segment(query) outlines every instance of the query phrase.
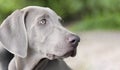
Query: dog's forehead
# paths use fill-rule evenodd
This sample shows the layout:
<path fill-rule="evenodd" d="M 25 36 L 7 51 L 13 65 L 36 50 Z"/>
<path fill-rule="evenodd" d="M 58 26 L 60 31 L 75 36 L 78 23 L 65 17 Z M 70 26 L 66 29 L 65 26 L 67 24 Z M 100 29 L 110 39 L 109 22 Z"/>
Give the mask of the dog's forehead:
<path fill-rule="evenodd" d="M 51 24 L 58 25 L 62 25 L 58 22 L 60 21 L 58 20 L 62 18 L 56 14 L 52 9 L 46 7 L 32 6 L 27 6 L 29 7 L 24 7 L 26 8 L 21 9 L 21 11 L 29 13 L 26 15 L 30 17 L 27 17 L 27 20 L 30 20 L 26 22 L 27 28 L 31 27 L 33 24 L 32 22 L 35 20 L 41 18 L 39 19 L 44 18 L 45 18 L 51 21 Z M 35 22 L 37 22 L 36 20 Z M 47 15 L 49 16 L 46 16 Z"/>
<path fill-rule="evenodd" d="M 22 9 L 22 10 L 27 11 L 31 12 L 29 11 L 33 12 L 38 15 L 44 15 L 45 14 L 53 17 L 62 18 L 56 14 L 53 10 L 47 7 L 43 7 L 35 6 L 29 6 Z"/>

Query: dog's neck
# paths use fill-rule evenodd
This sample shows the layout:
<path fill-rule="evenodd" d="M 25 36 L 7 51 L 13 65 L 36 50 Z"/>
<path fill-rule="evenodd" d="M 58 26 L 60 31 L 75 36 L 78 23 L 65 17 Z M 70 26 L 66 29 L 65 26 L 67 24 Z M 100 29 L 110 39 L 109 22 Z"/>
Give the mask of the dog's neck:
<path fill-rule="evenodd" d="M 43 58 L 46 57 L 43 55 L 43 53 L 37 53 L 37 52 L 35 53 L 35 51 L 31 49 L 30 48 L 28 52 L 29 54 L 27 54 L 27 57 L 23 58 L 16 56 L 14 58 L 15 58 L 15 65 L 17 70 L 37 70 L 37 68 L 41 68 L 42 67 L 43 68 L 43 66 L 48 63 L 47 62 L 48 60 L 46 59 L 44 60 Z M 39 64 L 39 66 L 37 66 L 37 68 L 34 67 Z M 40 63 L 37 63 L 40 62 Z M 39 69 L 42 70 L 42 69 Z M 31 55 L 31 54 L 33 54 Z M 42 65 L 44 65 L 42 66 Z M 35 53 L 35 54 L 34 53 Z M 43 60 L 42 60 L 43 59 Z M 24 69 L 23 69 L 24 68 Z"/>
<path fill-rule="evenodd" d="M 32 59 L 34 60 L 26 61 L 28 59 L 24 59 L 24 60 L 20 58 L 16 57 L 15 58 L 15 64 L 16 68 L 15 66 L 16 70 L 45 70 L 44 69 L 49 61 L 48 59 L 42 59 L 38 60 L 34 58 Z M 31 62 L 32 62 L 32 63 L 31 64 Z M 24 68 L 25 69 L 23 69 L 23 68 Z"/>

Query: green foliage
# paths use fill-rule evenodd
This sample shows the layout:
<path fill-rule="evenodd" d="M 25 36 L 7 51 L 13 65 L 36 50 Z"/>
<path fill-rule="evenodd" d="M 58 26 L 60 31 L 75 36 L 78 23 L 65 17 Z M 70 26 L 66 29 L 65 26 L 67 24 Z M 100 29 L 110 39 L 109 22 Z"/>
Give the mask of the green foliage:
<path fill-rule="evenodd" d="M 68 16 L 74 15 L 75 13 L 79 12 L 82 7 L 82 2 L 79 1 L 81 0 L 74 0 L 76 1 L 72 0 L 64 0 L 66 1 L 58 0 L 0 0 L 0 20 L 4 19 L 5 17 L 13 11 L 17 9 L 19 9 L 26 6 L 33 5 L 42 6 L 49 7 L 54 10 L 61 16 L 64 18 Z"/>
<path fill-rule="evenodd" d="M 87 0 L 87 4 L 89 7 L 90 8 L 94 11 L 95 10 L 108 11 L 119 11 L 120 9 L 120 0 Z"/>
<path fill-rule="evenodd" d="M 63 0 L 65 1 L 61 0 L 0 0 L 0 21 L 2 21 L 6 17 L 12 12 L 17 9 L 23 8 L 23 7 L 31 5 L 35 5 L 40 6 L 49 7 L 54 10 L 54 11 L 65 19 L 70 17 L 80 19 L 80 21 L 73 26 L 73 29 L 82 30 L 102 29 L 100 28 L 105 29 L 120 29 L 120 0 Z"/>
<path fill-rule="evenodd" d="M 76 22 L 74 22 L 76 23 L 71 26 L 70 27 L 69 29 L 73 31 L 80 32 L 80 31 L 84 31 L 88 30 L 86 31 L 91 30 L 120 30 L 120 21 L 119 17 L 120 19 L 120 14 L 118 13 L 114 14 L 108 13 L 106 14 L 102 15 L 104 14 L 100 15 L 102 14 L 95 16 L 91 16 L 93 17 L 87 16 L 84 20 Z"/>

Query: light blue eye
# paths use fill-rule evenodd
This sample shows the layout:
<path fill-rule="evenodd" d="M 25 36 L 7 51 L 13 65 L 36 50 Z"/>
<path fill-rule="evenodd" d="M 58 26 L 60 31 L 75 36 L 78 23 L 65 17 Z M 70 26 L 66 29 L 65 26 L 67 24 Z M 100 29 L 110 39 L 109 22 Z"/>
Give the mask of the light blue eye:
<path fill-rule="evenodd" d="M 46 19 L 43 19 L 38 22 L 40 24 L 46 24 Z"/>

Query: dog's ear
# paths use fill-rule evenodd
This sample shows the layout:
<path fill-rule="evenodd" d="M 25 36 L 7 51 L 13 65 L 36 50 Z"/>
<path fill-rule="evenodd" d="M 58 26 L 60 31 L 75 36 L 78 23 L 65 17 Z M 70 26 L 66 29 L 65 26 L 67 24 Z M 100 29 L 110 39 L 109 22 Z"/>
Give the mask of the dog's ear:
<path fill-rule="evenodd" d="M 6 49 L 15 55 L 16 55 L 23 58 L 27 56 L 28 42 L 27 38 L 27 34 L 25 26 L 25 20 L 26 12 L 19 10 L 14 11 L 10 16 L 9 16 L 4 20 L 0 27 L 0 40 L 2 44 L 3 44 L 5 49 Z"/>

